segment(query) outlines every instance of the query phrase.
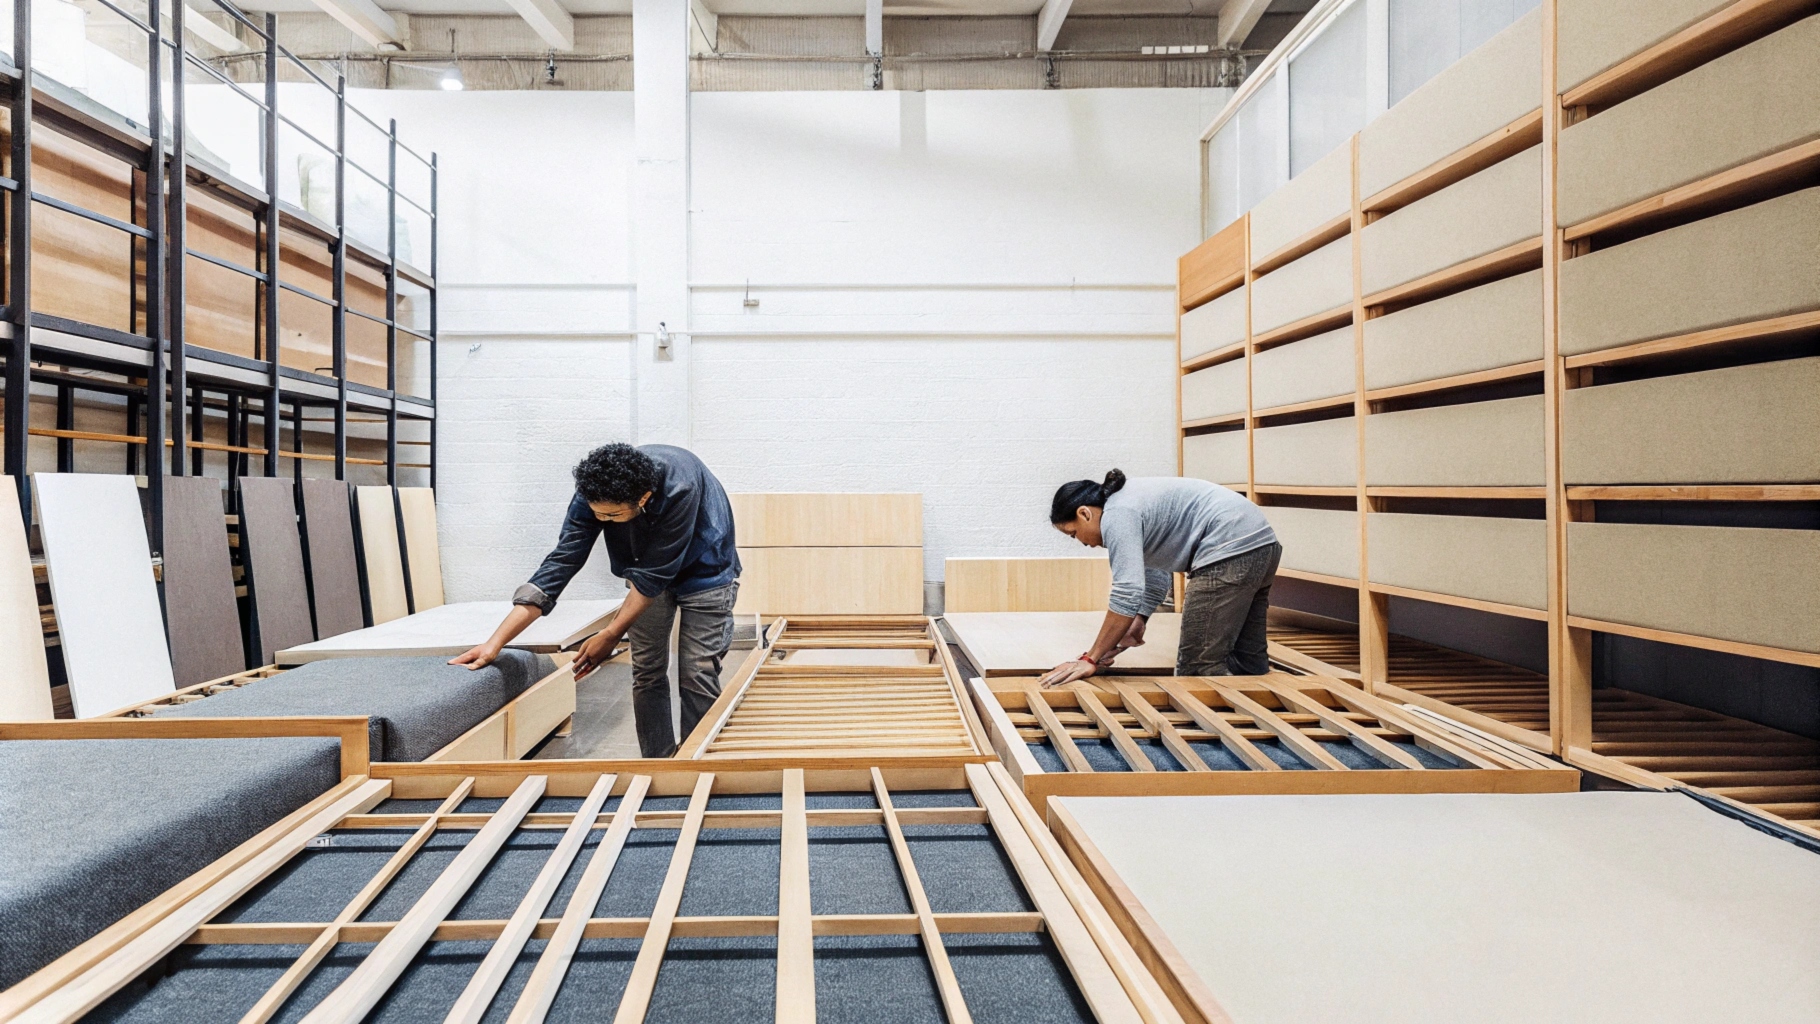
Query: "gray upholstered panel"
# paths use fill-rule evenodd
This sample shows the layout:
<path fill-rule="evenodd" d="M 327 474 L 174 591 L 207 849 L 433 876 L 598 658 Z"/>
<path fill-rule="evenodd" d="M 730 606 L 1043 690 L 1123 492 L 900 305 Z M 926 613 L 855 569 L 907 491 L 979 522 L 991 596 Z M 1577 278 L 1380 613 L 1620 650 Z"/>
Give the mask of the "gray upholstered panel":
<path fill-rule="evenodd" d="M 1599 523 L 1568 523 L 1568 610 L 1571 615 L 1702 636 L 1820 654 L 1820 531 Z"/>
<path fill-rule="evenodd" d="M 1253 444 L 1257 483 L 1303 486 L 1357 486 L 1357 436 L 1354 416 L 1291 425 L 1260 428 L 1254 432 Z"/>
<path fill-rule="evenodd" d="M 1541 234 L 1541 151 L 1538 145 L 1396 211 L 1362 229 L 1361 277 L 1366 295 L 1399 285 Z"/>
<path fill-rule="evenodd" d="M 1820 17 L 1815 15 L 1567 128 L 1561 135 L 1557 217 L 1562 226 L 1574 224 L 1820 136 Z"/>
<path fill-rule="evenodd" d="M 1248 478 L 1248 460 L 1244 430 L 1230 430 L 1214 433 L 1188 436 L 1183 439 L 1183 475 L 1222 484 L 1243 484 Z"/>
<path fill-rule="evenodd" d="M 7 937 L 0 945 L 0 990 L 13 985 L 334 786 L 340 779 L 339 742 L 331 737 L 242 739 L 8 740 L 0 743 L 0 851 L 0 921 L 6 921 Z"/>
<path fill-rule="evenodd" d="M 1820 481 L 1820 356 L 1569 390 L 1564 393 L 1562 456 L 1564 479 L 1569 484 L 1783 483 Z"/>
<path fill-rule="evenodd" d="M 1356 512 L 1281 506 L 1264 506 L 1263 510 L 1284 549 L 1280 567 L 1356 580 L 1358 576 L 1359 552 L 1358 520 Z"/>
<path fill-rule="evenodd" d="M 1242 358 L 1221 363 L 1183 376 L 1181 387 L 1181 416 L 1184 421 L 1244 412 L 1246 407 L 1246 360 Z"/>
<path fill-rule="evenodd" d="M 1366 481 L 1372 486 L 1540 486 L 1544 484 L 1544 399 L 1540 396 L 1382 413 L 1368 417 L 1366 424 Z"/>
<path fill-rule="evenodd" d="M 1372 513 L 1367 516 L 1370 579 L 1376 583 L 1536 609 L 1547 609 L 1546 525 L 1543 520 L 1461 516 Z"/>
<path fill-rule="evenodd" d="M 1253 408 L 1264 409 L 1353 393 L 1356 375 L 1353 327 L 1347 326 L 1309 338 L 1267 349 L 1256 355 L 1253 377 Z"/>
<path fill-rule="evenodd" d="M 1246 286 L 1241 286 L 1182 314 L 1180 323 L 1181 357 L 1185 360 L 1244 341 L 1246 330 Z"/>
<path fill-rule="evenodd" d="M 1259 260 L 1335 218 L 1349 214 L 1351 207 L 1351 146 L 1344 143 L 1257 204 L 1251 211 L 1250 229 L 1253 260 Z"/>
<path fill-rule="evenodd" d="M 1542 99 L 1540 10 L 1530 12 L 1416 90 L 1365 128 L 1360 135 L 1360 195 L 1364 199 L 1455 153 L 1536 109 Z"/>
<path fill-rule="evenodd" d="M 1364 322 L 1364 368 L 1366 389 L 1387 388 L 1538 360 L 1543 356 L 1541 270 L 1536 270 L 1416 305 Z"/>
<path fill-rule="evenodd" d="M 1811 188 L 1562 262 L 1560 273 L 1560 349 L 1567 356 L 1647 340 L 1820 309 L 1820 188 Z"/>
<path fill-rule="evenodd" d="M 1352 298 L 1351 238 L 1347 235 L 1255 280 L 1253 285 L 1252 332 L 1259 335 L 1310 316 L 1349 305 Z"/>
<path fill-rule="evenodd" d="M 1732 0 L 1558 0 L 1557 81 L 1564 92 L 1678 32 L 1683 28 L 1734 1 Z"/>

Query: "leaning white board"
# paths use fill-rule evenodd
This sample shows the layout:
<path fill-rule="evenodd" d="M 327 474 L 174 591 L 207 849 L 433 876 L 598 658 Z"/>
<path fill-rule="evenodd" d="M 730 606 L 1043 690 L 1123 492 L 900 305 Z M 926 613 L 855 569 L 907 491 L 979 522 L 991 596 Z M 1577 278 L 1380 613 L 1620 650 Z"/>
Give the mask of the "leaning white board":
<path fill-rule="evenodd" d="M 39 605 L 23 520 L 15 503 L 0 507 L 0 649 L 8 653 L 0 659 L 0 721 L 14 722 L 48 720 L 54 717 Z M 9 503 L 16 494 L 14 477 L 0 475 L 0 504 Z"/>
<path fill-rule="evenodd" d="M 127 475 L 34 473 L 33 478 L 48 576 L 74 713 L 79 718 L 96 716 L 129 704 L 157 698 L 175 689 L 162 609 L 156 587 L 136 479 Z"/>
<path fill-rule="evenodd" d="M 275 661 L 281 665 L 296 665 L 319 660 L 351 657 L 457 655 L 487 640 L 512 608 L 508 601 L 450 603 L 377 625 L 276 652 Z M 560 601 L 551 613 L 536 620 L 509 647 L 551 654 L 572 646 L 601 629 L 623 602 L 616 600 L 567 600 Z"/>
<path fill-rule="evenodd" d="M 982 674 L 990 676 L 1041 673 L 1077 657 L 1091 647 L 1105 618 L 1104 611 L 1079 612 L 979 612 L 946 614 L 944 618 L 968 657 Z M 1180 635 L 1180 614 L 1158 612 L 1147 623 L 1145 643 L 1118 656 L 1111 671 L 1118 673 L 1173 674 Z"/>
<path fill-rule="evenodd" d="M 1605 1024 L 1820 1022 L 1820 857 L 1721 815 L 1678 793 L 1050 798 L 1073 818 L 1224 1010 L 1239 1024 L 1596 1021 Z"/>

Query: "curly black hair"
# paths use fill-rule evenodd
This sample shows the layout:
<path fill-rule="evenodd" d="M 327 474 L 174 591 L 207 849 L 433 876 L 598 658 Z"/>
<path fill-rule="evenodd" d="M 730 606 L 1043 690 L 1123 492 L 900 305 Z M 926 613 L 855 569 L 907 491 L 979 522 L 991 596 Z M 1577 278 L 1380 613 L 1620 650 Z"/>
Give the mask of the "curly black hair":
<path fill-rule="evenodd" d="M 623 443 L 613 443 L 594 449 L 575 466 L 573 473 L 578 491 L 586 501 L 627 505 L 635 504 L 646 494 L 656 488 L 658 481 L 657 467 L 651 458 L 631 445 Z"/>

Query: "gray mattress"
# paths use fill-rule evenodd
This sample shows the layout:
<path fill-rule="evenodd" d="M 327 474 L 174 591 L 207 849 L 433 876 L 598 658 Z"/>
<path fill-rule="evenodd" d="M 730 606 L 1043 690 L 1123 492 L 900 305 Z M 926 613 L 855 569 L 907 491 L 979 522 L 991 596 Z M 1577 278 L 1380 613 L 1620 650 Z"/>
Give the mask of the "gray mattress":
<path fill-rule="evenodd" d="M 478 671 L 449 665 L 443 657 L 395 657 L 335 659 L 313 662 L 240 688 L 159 711 L 160 716 L 215 717 L 264 717 L 326 715 L 368 715 L 371 760 L 400 762 L 424 760 L 491 715 L 556 668 L 550 656 L 508 649 L 494 664 Z"/>
<path fill-rule="evenodd" d="M 327 790 L 340 780 L 338 739 L 301 737 L 245 739 L 12 740 L 0 743 L 0 920 L 6 923 L 7 938 L 0 942 L 0 989 L 8 988 Z"/>

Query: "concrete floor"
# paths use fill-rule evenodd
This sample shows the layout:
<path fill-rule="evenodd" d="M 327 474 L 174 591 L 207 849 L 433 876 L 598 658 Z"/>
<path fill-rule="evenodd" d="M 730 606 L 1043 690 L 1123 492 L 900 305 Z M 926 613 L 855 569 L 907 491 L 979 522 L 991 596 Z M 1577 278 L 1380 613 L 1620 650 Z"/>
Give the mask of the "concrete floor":
<path fill-rule="evenodd" d="M 614 759 L 634 759 L 640 757 L 632 705 L 630 654 L 623 653 L 577 683 L 577 706 L 572 733 L 567 737 L 553 737 L 531 755 L 535 759 L 574 758 Z M 723 684 L 731 678 L 749 651 L 736 646 L 723 659 L 722 676 Z M 680 714 L 673 652 L 671 675 L 673 720 Z"/>

